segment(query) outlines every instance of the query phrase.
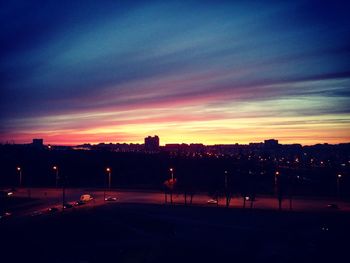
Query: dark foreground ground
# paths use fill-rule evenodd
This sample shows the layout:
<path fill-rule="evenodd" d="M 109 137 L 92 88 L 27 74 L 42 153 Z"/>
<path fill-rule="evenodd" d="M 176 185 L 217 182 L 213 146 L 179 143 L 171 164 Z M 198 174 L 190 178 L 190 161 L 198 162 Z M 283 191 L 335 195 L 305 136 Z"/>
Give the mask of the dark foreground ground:
<path fill-rule="evenodd" d="M 197 207 L 119 204 L 114 203 L 104 206 L 74 210 L 68 212 L 4 221 L 0 225 L 1 242 L 0 240 L 1 262 L 310 262 L 346 262 L 350 255 L 350 214 L 337 212 L 331 213 L 307 213 L 230 209 L 211 207 Z"/>

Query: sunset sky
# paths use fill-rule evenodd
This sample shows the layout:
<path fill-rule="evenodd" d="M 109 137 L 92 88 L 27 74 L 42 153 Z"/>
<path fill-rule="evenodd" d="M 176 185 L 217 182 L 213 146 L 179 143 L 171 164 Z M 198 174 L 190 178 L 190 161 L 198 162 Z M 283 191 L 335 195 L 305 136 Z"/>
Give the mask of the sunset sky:
<path fill-rule="evenodd" d="M 158 134 L 161 143 L 183 143 L 226 144 L 256 142 L 271 138 L 279 139 L 281 143 L 298 143 L 305 144 L 350 142 L 350 8 L 346 1 L 268 1 L 37 1 L 1 1 L 0 9 L 0 142 L 28 143 L 34 138 L 43 138 L 46 143 L 67 145 L 104 142 L 125 142 L 142 143 L 145 136 Z"/>

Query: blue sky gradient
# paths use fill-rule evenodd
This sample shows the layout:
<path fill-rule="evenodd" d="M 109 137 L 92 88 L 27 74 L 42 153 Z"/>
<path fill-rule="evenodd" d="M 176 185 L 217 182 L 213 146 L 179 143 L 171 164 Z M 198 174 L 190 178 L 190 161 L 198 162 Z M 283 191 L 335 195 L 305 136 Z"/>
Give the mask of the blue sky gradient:
<path fill-rule="evenodd" d="M 86 142 L 113 141 L 141 142 L 147 134 L 159 134 L 164 142 L 202 142 L 207 144 L 258 141 L 274 136 L 286 143 L 349 142 L 350 114 L 350 33 L 349 4 L 345 1 L 266 1 L 165 1 L 83 1 L 11 1 L 0 5 L 0 86 L 0 133 L 3 141 L 29 142 L 33 137 L 43 137 L 48 143 L 71 144 Z"/>

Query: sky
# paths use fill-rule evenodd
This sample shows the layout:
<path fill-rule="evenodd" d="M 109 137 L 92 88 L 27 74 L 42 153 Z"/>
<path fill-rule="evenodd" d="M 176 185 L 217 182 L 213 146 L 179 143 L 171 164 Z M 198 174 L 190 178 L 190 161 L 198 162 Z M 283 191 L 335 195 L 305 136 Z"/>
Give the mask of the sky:
<path fill-rule="evenodd" d="M 180 143 L 227 144 L 257 142 L 276 137 L 281 143 L 299 143 L 304 144 L 350 142 L 350 4 L 345 1 L 126 1 L 88 1 L 1 1 L 0 9 L 0 143 L 29 143 L 34 138 L 43 138 L 45 143 L 67 145 L 86 143 L 113 142 L 141 143 L 147 135 L 159 135 L 161 144 Z"/>

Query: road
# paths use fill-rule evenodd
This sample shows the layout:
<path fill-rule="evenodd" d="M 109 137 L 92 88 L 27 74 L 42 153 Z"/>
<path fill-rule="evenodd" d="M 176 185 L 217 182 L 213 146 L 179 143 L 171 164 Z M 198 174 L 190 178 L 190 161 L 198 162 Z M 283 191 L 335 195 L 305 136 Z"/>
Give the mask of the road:
<path fill-rule="evenodd" d="M 115 201 L 104 201 L 104 196 L 118 197 L 116 202 L 121 203 L 152 204 L 165 204 L 165 195 L 161 192 L 151 192 L 131 190 L 124 190 L 114 189 L 105 191 L 100 189 L 65 188 L 66 203 L 72 203 L 78 200 L 82 194 L 91 194 L 95 199 L 83 207 L 89 207 L 104 205 Z M 29 193 L 35 202 L 15 208 L 13 214 L 17 216 L 26 216 L 44 212 L 51 207 L 62 208 L 62 189 L 46 188 L 34 188 L 30 189 L 20 188 L 13 195 L 19 197 L 28 197 Z M 333 199 L 333 200 L 317 198 L 318 199 L 294 198 L 292 205 L 293 211 L 335 211 L 350 212 L 350 204 L 346 202 Z M 276 198 L 269 196 L 258 196 L 253 203 L 253 209 L 259 209 L 278 210 L 278 202 Z M 210 197 L 205 194 L 194 195 L 192 205 L 211 206 L 216 206 L 216 204 L 209 204 Z M 230 208 L 243 208 L 243 198 L 234 197 L 231 201 Z M 181 194 L 173 194 L 173 205 L 184 205 L 184 196 Z M 282 203 L 282 210 L 290 210 L 290 204 L 289 199 L 285 199 Z M 225 199 L 220 197 L 218 204 L 219 207 L 225 207 Z M 326 206 L 331 203 L 337 205 L 339 209 L 331 209 Z M 251 205 L 251 201 L 246 201 L 246 208 L 249 209 Z M 167 195 L 168 204 L 170 204 L 170 196 Z"/>

